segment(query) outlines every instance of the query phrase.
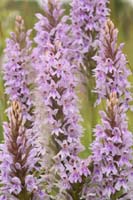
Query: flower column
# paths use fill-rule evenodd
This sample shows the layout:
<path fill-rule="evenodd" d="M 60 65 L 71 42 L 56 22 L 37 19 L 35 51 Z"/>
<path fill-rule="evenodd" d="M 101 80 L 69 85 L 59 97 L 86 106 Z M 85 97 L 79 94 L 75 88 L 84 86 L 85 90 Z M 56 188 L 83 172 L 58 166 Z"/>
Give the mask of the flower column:
<path fill-rule="evenodd" d="M 82 94 L 81 98 L 84 97 L 82 101 L 82 102 L 86 107 L 90 107 L 90 113 L 89 112 L 87 116 L 83 111 L 83 117 L 86 121 L 87 120 L 89 119 L 90 125 L 91 128 L 95 126 L 97 120 L 96 115 L 97 113 L 95 108 L 94 110 L 94 103 L 96 100 L 96 95 L 91 91 L 94 89 L 95 85 L 95 81 L 94 79 L 92 70 L 96 68 L 96 62 L 95 62 L 92 57 L 97 54 L 96 53 L 98 49 L 98 41 L 100 33 L 109 15 L 109 10 L 108 8 L 109 0 L 73 0 L 71 6 L 71 17 L 72 25 L 71 27 L 73 40 L 72 44 L 72 48 L 74 48 L 79 52 L 78 57 L 75 61 L 79 60 L 79 65 L 80 77 L 82 81 L 81 90 L 85 90 L 84 94 Z M 94 113 L 92 117 L 91 113 Z M 86 129 L 89 127 L 85 127 Z"/>
<path fill-rule="evenodd" d="M 37 139 L 34 135 L 34 138 L 31 129 L 26 129 L 24 126 L 23 116 L 21 108 L 20 103 L 16 101 L 14 101 L 11 106 L 9 118 L 9 122 L 4 124 L 4 138 L 5 142 L 1 146 L 1 157 L 0 161 L 1 161 L 0 165 L 1 177 L 0 176 L 2 186 L 1 189 L 0 193 L 1 193 L 0 199 L 3 200 L 32 200 L 36 199 L 40 200 L 45 198 L 39 187 L 39 182 L 35 176 L 36 172 L 40 170 L 38 166 L 39 162 L 39 152 L 33 141 Z"/>
<path fill-rule="evenodd" d="M 1 151 L 1 163 L 0 167 L 1 173 L 1 179 L 3 187 L 2 193 L 5 195 L 1 197 L 2 199 L 6 198 L 17 199 L 24 199 L 28 200 L 32 198 L 33 199 L 41 198 L 39 195 L 39 197 L 35 194 L 38 189 L 37 183 L 37 179 L 33 177 L 39 169 L 37 166 L 41 166 L 41 163 L 39 163 L 41 154 L 41 146 L 39 146 L 38 138 L 38 134 L 35 134 L 32 129 L 33 125 L 33 103 L 31 97 L 31 92 L 30 90 L 31 82 L 29 81 L 30 67 L 32 60 L 32 43 L 29 38 L 31 30 L 26 32 L 24 26 L 24 21 L 20 16 L 16 16 L 16 29 L 14 33 L 11 33 L 11 38 L 7 39 L 5 51 L 6 62 L 3 68 L 4 70 L 5 92 L 8 96 L 10 102 L 14 102 L 11 107 L 9 104 L 8 113 L 9 123 L 5 123 L 4 128 L 4 136 L 5 142 L 2 146 Z"/>
<path fill-rule="evenodd" d="M 83 66 L 83 71 L 84 75 L 88 76 L 92 73 L 91 69 L 95 68 L 95 64 L 93 64 L 94 60 L 93 62 L 92 56 L 94 56 L 98 47 L 98 44 L 96 43 L 99 38 L 100 32 L 102 29 L 109 15 L 109 10 L 107 7 L 109 3 L 109 0 L 83 0 L 85 1 L 79 0 L 73 0 L 72 3 L 71 17 L 72 23 L 72 30 L 74 37 L 74 41 L 75 45 L 79 46 L 80 50 L 80 55 L 82 56 L 83 62 Z"/>
<path fill-rule="evenodd" d="M 28 78 L 29 74 L 29 67 L 31 64 L 32 58 L 31 53 L 32 47 L 32 43 L 29 38 L 31 31 L 32 30 L 30 30 L 26 32 L 24 26 L 24 22 L 21 16 L 17 16 L 16 19 L 16 31 L 12 33 L 11 34 L 11 38 L 6 41 L 5 55 L 6 63 L 4 64 L 3 71 L 4 69 L 5 92 L 9 97 L 9 101 L 19 100 L 22 106 L 22 111 L 24 115 L 25 121 L 27 122 L 27 126 L 31 127 L 32 116 L 32 112 L 33 104 L 31 98 L 30 90 L 29 88 L 31 83 L 30 83 Z"/>
<path fill-rule="evenodd" d="M 102 111 L 100 113 L 101 117 L 102 125 L 97 125 L 95 131 L 95 140 L 92 145 L 93 174 L 91 182 L 91 186 L 86 194 L 89 196 L 90 193 L 94 195 L 94 199 L 111 199 L 115 200 L 124 195 L 128 190 L 128 176 L 130 175 L 132 167 L 131 158 L 132 160 L 132 134 L 128 130 L 128 125 L 127 121 L 126 112 L 130 108 L 129 103 L 132 99 L 131 95 L 129 91 L 130 85 L 127 79 L 131 72 L 126 68 L 126 60 L 125 56 L 122 52 L 122 46 L 124 45 L 117 46 L 117 36 L 118 32 L 115 28 L 112 22 L 108 20 L 104 30 L 101 34 L 99 45 L 99 50 L 98 55 L 94 58 L 97 63 L 97 68 L 95 69 L 96 85 L 96 89 L 99 98 L 98 102 L 102 100 L 102 99 L 106 99 L 107 103 L 106 112 Z M 86 197 L 90 200 L 92 198 Z"/>
<path fill-rule="evenodd" d="M 82 147 L 80 142 L 80 138 L 82 133 L 82 129 L 80 125 L 80 116 L 77 103 L 78 101 L 75 90 L 77 84 L 77 80 L 75 74 L 78 71 L 75 65 L 70 63 L 66 58 L 66 53 L 70 50 L 65 48 L 63 38 L 65 38 L 67 33 L 68 26 L 64 24 L 64 18 L 61 20 L 62 13 L 61 6 L 59 10 L 59 1 L 48 1 L 48 5 L 45 9 L 45 16 L 38 14 L 39 22 L 34 26 L 37 31 L 37 35 L 35 39 L 37 46 L 35 50 L 36 57 L 38 62 L 36 64 L 37 76 L 37 80 L 38 88 L 42 96 L 44 104 L 46 108 L 48 120 L 47 121 L 48 126 L 51 127 L 50 134 L 52 139 L 55 144 L 56 148 L 56 155 L 54 158 L 55 163 L 53 167 L 55 171 L 59 176 L 61 180 L 59 187 L 61 191 L 65 189 L 69 190 L 74 199 L 78 199 L 80 191 L 75 191 L 76 183 L 82 181 L 82 177 L 88 175 L 89 171 L 87 167 L 86 161 L 82 161 L 78 156 L 78 153 L 81 151 Z"/>

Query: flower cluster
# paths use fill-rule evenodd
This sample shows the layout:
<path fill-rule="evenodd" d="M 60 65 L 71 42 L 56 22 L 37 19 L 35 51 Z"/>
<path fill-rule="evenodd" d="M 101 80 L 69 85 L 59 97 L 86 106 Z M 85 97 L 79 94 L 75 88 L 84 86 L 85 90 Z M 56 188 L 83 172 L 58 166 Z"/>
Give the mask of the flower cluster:
<path fill-rule="evenodd" d="M 22 110 L 24 115 L 25 120 L 30 121 L 32 121 L 32 114 L 31 116 L 32 108 L 32 103 L 30 91 L 29 87 L 31 83 L 30 82 L 28 78 L 29 74 L 29 66 L 31 62 L 31 57 L 32 43 L 29 38 L 31 31 L 32 30 L 30 30 L 26 32 L 24 27 L 24 23 L 23 19 L 19 16 L 17 16 L 16 19 L 16 31 L 12 33 L 11 34 L 11 38 L 6 40 L 5 56 L 6 62 L 3 67 L 4 69 L 5 92 L 9 97 L 9 101 L 19 100 L 22 106 Z"/>
<path fill-rule="evenodd" d="M 128 177 L 131 172 L 132 166 L 131 160 L 132 158 L 132 151 L 131 149 L 133 140 L 132 137 L 132 133 L 128 131 L 128 127 L 126 115 L 124 110 L 124 106 L 120 103 L 117 96 L 115 92 L 112 92 L 108 101 L 107 102 L 107 108 L 106 112 L 101 111 L 102 125 L 97 125 L 95 131 L 95 135 L 96 139 L 92 144 L 92 159 L 94 163 L 93 176 L 91 185 L 96 184 L 97 191 L 94 191 L 98 194 L 99 200 L 100 197 L 104 199 L 108 197 L 108 199 L 113 198 L 113 195 L 119 192 L 123 193 L 128 191 Z"/>
<path fill-rule="evenodd" d="M 78 108 L 78 99 L 76 94 L 75 89 L 77 85 L 77 79 L 75 75 L 77 71 L 77 67 L 66 59 L 66 53 L 68 50 L 63 45 L 63 35 L 66 35 L 67 30 L 67 24 L 65 27 L 64 21 L 64 17 L 61 21 L 62 12 L 57 9 L 59 5 L 57 1 L 52 1 L 50 0 L 48 4 L 48 8 L 45 8 L 45 12 L 44 16 L 37 14 L 39 21 L 35 26 L 37 33 L 35 40 L 37 46 L 35 50 L 35 54 L 37 57 L 38 62 L 36 64 L 38 89 L 42 96 L 45 106 L 47 113 L 47 117 L 46 122 L 51 129 L 51 133 L 50 134 L 52 139 L 56 145 L 56 154 L 54 158 L 55 163 L 54 168 L 55 171 L 60 174 L 61 180 L 62 182 L 60 188 L 71 189 L 71 184 L 83 181 L 82 180 L 82 176 L 86 176 L 89 175 L 89 171 L 87 167 L 87 161 L 83 161 L 78 157 L 78 153 L 81 151 L 82 147 L 80 142 L 80 138 L 82 133 L 82 129 L 80 125 L 80 116 Z"/>
<path fill-rule="evenodd" d="M 77 66 L 82 84 L 80 82 L 81 90 L 85 90 L 86 101 L 81 101 L 87 104 L 86 106 L 91 105 L 92 111 L 94 114 L 92 117 L 91 112 L 87 114 L 91 120 L 90 122 L 91 128 L 95 126 L 96 122 L 95 113 L 96 115 L 96 109 L 93 109 L 94 105 L 95 100 L 96 102 L 96 97 L 95 93 L 92 92 L 92 90 L 95 86 L 95 81 L 93 75 L 93 71 L 96 67 L 96 63 L 93 59 L 93 56 L 95 56 L 98 49 L 98 44 L 100 33 L 102 30 L 106 21 L 109 16 L 110 12 L 110 10 L 108 7 L 110 1 L 108 0 L 72 0 L 71 7 L 71 14 L 70 12 L 71 18 L 71 48 L 75 50 L 77 57 L 73 56 Z M 83 118 L 85 118 L 86 114 L 85 117 L 83 114 Z M 88 129 L 87 126 L 84 128 Z"/>
<path fill-rule="evenodd" d="M 100 30 L 101 31 L 106 20 L 109 15 L 109 10 L 107 6 L 109 2 L 108 0 L 83 0 L 85 1 L 79 0 L 73 0 L 72 3 L 71 17 L 72 25 L 72 32 L 74 37 L 73 41 L 80 51 L 80 58 L 81 56 L 83 60 L 82 63 L 84 72 L 85 72 L 87 76 L 90 71 L 91 73 L 92 65 L 94 65 L 91 57 L 95 55 L 95 51 L 97 47 L 96 41 L 99 39 Z"/>
<path fill-rule="evenodd" d="M 128 76 L 132 74 L 131 73 L 130 70 L 126 67 L 127 61 L 125 56 L 123 52 L 122 53 L 123 44 L 120 44 L 118 47 L 117 44 L 118 30 L 116 29 L 110 20 L 108 20 L 108 21 L 105 28 L 106 29 L 101 32 L 101 36 L 99 42 L 99 50 L 98 55 L 94 57 L 95 62 L 96 60 L 97 66 L 94 70 L 96 82 L 96 92 L 98 95 L 98 99 L 97 103 L 100 103 L 101 99 L 104 99 L 109 98 L 110 93 L 115 91 L 116 92 L 119 99 L 121 99 L 120 101 L 124 103 L 125 107 L 125 109 L 127 108 L 128 110 L 128 102 L 132 100 L 132 98 L 129 90 L 130 88 L 130 84 L 128 80 Z"/>
<path fill-rule="evenodd" d="M 102 111 L 100 113 L 101 117 L 102 125 L 97 125 L 94 131 L 95 133 L 95 140 L 92 144 L 92 152 L 93 168 L 92 177 L 89 190 L 88 195 L 92 194 L 91 198 L 88 196 L 88 200 L 92 199 L 113 199 L 115 194 L 116 195 L 119 191 L 119 195 L 123 194 L 128 191 L 128 178 L 131 172 L 132 168 L 132 149 L 131 149 L 133 140 L 132 137 L 132 133 L 128 129 L 128 125 L 127 121 L 126 112 L 129 107 L 128 103 L 131 99 L 131 95 L 128 91 L 129 85 L 127 78 L 130 73 L 126 66 L 126 60 L 124 55 L 121 50 L 121 46 L 117 48 L 117 31 L 114 27 L 113 23 L 109 19 L 106 24 L 105 29 L 101 34 L 100 43 L 98 55 L 94 58 L 97 62 L 97 68 L 95 69 L 96 85 L 96 90 L 101 101 L 102 98 L 106 98 L 107 104 L 106 112 Z"/>
<path fill-rule="evenodd" d="M 40 170 L 39 163 L 39 152 L 37 148 L 33 142 L 33 140 L 37 140 L 36 139 L 35 135 L 33 138 L 32 130 L 30 129 L 26 129 L 24 126 L 23 116 L 21 108 L 20 103 L 16 101 L 13 101 L 10 112 L 9 121 L 9 122 L 4 124 L 4 144 L 1 144 L 1 153 L 0 164 L 1 178 L 0 176 L 2 186 L 0 199 L 3 200 L 8 200 L 10 199 L 15 200 L 20 199 L 18 200 L 25 199 L 34 199 L 39 200 L 44 199 L 44 195 L 40 188 L 39 187 L 39 178 L 38 180 L 36 176 L 36 172 Z"/>
<path fill-rule="evenodd" d="M 133 139 L 132 134 L 128 129 L 128 119 L 126 114 L 131 108 L 130 103 L 132 100 L 128 78 L 131 73 L 127 66 L 127 61 L 125 56 L 122 51 L 123 44 L 117 45 L 118 31 L 110 20 L 106 20 L 109 14 L 108 4 L 110 0 L 73 0 L 71 6 L 72 6 L 70 17 L 66 16 L 61 3 L 59 0 L 48 0 L 42 3 L 44 10 L 44 14 L 36 14 L 38 20 L 34 27 L 36 34 L 34 41 L 36 46 L 33 50 L 30 38 L 31 30 L 27 31 L 25 29 L 23 20 L 19 15 L 16 19 L 16 29 L 14 33 L 11 33 L 11 38 L 7 39 L 5 53 L 6 61 L 4 65 L 4 76 L 5 92 L 9 99 L 9 106 L 7 111 L 8 121 L 3 124 L 4 142 L 0 146 L 0 200 L 80 200 L 78 199 L 87 200 L 122 200 L 133 198 L 132 182 L 133 168 L 132 157 L 133 153 L 132 149 Z M 93 72 L 96 80 L 96 85 L 95 92 L 98 96 L 97 105 L 102 101 L 107 105 L 105 111 L 100 111 L 101 124 L 98 124 L 94 130 L 95 139 L 91 145 L 91 155 L 86 159 L 79 158 L 79 154 L 83 149 L 80 139 L 83 133 L 83 129 L 81 125 L 82 118 L 79 111 L 79 98 L 77 94 L 79 83 L 79 76 L 82 69 L 84 79 Z M 91 79 L 88 80 L 92 90 Z"/>

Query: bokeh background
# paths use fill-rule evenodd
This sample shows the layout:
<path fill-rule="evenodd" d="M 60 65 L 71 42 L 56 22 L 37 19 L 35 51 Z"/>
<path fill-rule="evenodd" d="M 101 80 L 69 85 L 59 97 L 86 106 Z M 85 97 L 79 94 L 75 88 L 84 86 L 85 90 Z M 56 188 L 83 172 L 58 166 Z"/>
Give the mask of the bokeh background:
<path fill-rule="evenodd" d="M 44 13 L 40 7 L 40 0 L 0 0 L 0 140 L 2 143 L 3 137 L 2 123 L 6 120 L 6 115 L 5 113 L 7 98 L 4 93 L 3 81 L 2 76 L 3 51 L 5 47 L 5 41 L 7 37 L 9 37 L 10 32 L 14 30 L 14 23 L 16 15 L 20 15 L 24 18 L 25 22 L 26 28 L 29 29 L 33 28 L 34 24 L 36 21 L 35 13 L 40 12 Z M 133 20 L 133 0 L 110 0 L 111 18 L 119 30 L 119 42 L 124 42 L 125 44 L 124 51 L 127 56 L 129 63 L 128 65 L 133 73 Z M 93 139 L 93 129 L 100 120 L 98 113 L 99 110 L 102 109 L 103 105 L 97 108 L 94 107 L 94 101 L 95 97 L 93 93 L 88 92 L 85 90 L 81 90 L 85 92 L 83 92 L 79 95 L 81 104 L 81 113 L 84 119 L 82 123 L 84 128 L 84 135 L 81 142 L 85 145 L 85 151 L 81 153 L 81 157 L 87 157 L 90 152 L 89 146 Z M 128 114 L 129 120 L 129 128 L 133 133 L 133 113 L 129 112 Z M 66 13 L 69 13 L 70 1 L 65 0 L 64 3 L 64 8 L 66 9 Z M 133 83 L 133 74 L 130 78 L 131 84 Z M 34 38 L 34 30 L 32 36 Z M 93 89 L 93 85 L 91 89 Z"/>

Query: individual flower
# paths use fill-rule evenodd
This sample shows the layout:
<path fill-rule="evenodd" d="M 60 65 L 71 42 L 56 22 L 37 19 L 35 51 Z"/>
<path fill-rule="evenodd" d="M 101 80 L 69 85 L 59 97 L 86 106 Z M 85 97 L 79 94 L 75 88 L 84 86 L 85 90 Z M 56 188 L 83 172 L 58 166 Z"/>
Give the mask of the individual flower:
<path fill-rule="evenodd" d="M 32 130 L 28 128 L 27 130 L 24 124 L 23 115 L 19 101 L 13 101 L 10 111 L 9 116 L 9 122 L 4 123 L 4 144 L 1 144 L 0 152 L 1 158 L 0 157 L 1 186 L 1 192 L 0 190 L 1 195 L 0 199 L 10 200 L 9 199 L 15 200 L 26 199 L 28 200 L 36 198 L 41 199 L 40 194 L 40 180 L 35 175 L 41 169 L 40 160 L 40 155 L 39 157 L 40 151 L 33 140 L 37 140 L 36 136 L 33 137 Z"/>
<path fill-rule="evenodd" d="M 133 197 L 133 183 L 132 185 L 133 181 L 133 172 L 131 171 L 130 175 L 129 173 L 129 177 L 128 180 L 129 178 L 128 186 L 129 190 L 128 188 L 128 192 L 124 193 L 121 197 L 120 200 L 125 200 L 132 199 Z"/>

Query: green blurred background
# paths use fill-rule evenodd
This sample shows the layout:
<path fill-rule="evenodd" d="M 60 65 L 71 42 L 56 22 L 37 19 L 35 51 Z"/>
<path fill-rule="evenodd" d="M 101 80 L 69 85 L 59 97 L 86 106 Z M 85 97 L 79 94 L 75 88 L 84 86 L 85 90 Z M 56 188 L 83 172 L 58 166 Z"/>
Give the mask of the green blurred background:
<path fill-rule="evenodd" d="M 14 30 L 14 22 L 16 15 L 20 15 L 25 19 L 26 28 L 33 28 L 34 24 L 36 21 L 35 12 L 42 12 L 39 5 L 38 1 L 24 0 L 0 0 L 0 142 L 3 138 L 2 129 L 2 122 L 7 119 L 5 114 L 6 104 L 6 96 L 4 95 L 4 91 L 2 77 L 2 64 L 3 50 L 5 46 L 5 38 L 9 37 L 9 33 Z M 119 29 L 119 42 L 124 42 L 125 44 L 124 51 L 126 54 L 129 61 L 129 66 L 133 72 L 133 23 L 132 19 L 133 15 L 133 7 L 128 0 L 123 1 L 121 0 L 110 0 L 111 18 L 115 24 Z M 94 95 L 88 96 L 88 92 L 82 92 L 82 95 L 80 95 L 81 101 L 81 113 L 83 117 L 84 136 L 82 139 L 83 144 L 85 145 L 86 149 L 80 156 L 86 157 L 90 153 L 89 146 L 93 139 L 92 131 L 95 126 L 100 120 L 98 113 L 98 109 L 102 109 L 102 105 L 98 108 L 94 108 Z M 129 129 L 133 132 L 133 126 L 132 122 L 133 118 L 133 114 L 128 112 L 129 120 Z M 65 3 L 64 6 L 68 14 L 69 11 L 69 4 Z M 130 79 L 131 83 L 133 82 L 133 75 Z"/>

